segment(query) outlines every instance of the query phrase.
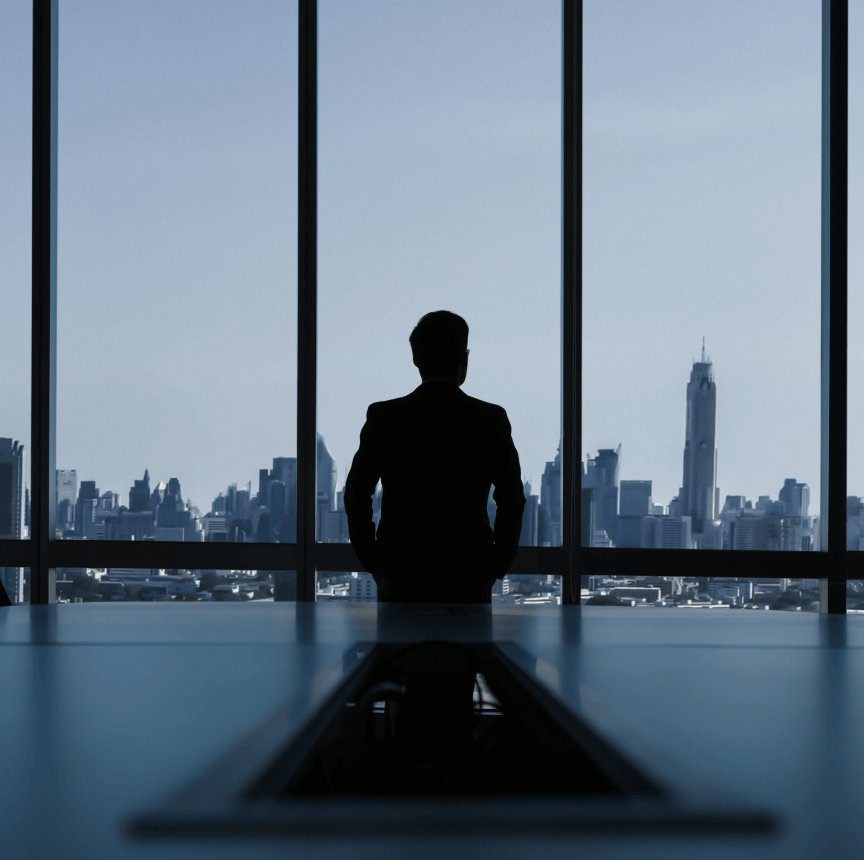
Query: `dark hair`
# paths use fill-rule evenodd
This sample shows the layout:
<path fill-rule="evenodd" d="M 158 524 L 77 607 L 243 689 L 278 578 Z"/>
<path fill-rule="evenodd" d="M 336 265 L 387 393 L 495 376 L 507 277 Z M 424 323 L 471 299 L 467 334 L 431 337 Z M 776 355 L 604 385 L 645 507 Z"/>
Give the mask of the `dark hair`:
<path fill-rule="evenodd" d="M 447 375 L 452 373 L 460 366 L 467 348 L 469 329 L 466 321 L 456 314 L 442 310 L 429 313 L 423 316 L 412 331 L 409 339 L 416 364 L 422 376 Z"/>

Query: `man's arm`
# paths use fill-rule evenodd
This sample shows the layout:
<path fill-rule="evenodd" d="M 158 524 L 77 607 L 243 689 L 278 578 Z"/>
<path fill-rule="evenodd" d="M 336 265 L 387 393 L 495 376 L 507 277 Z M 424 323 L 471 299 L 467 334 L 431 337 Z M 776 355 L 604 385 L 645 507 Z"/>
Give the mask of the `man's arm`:
<path fill-rule="evenodd" d="M 351 468 L 345 482 L 344 502 L 348 525 L 350 541 L 363 567 L 370 573 L 376 574 L 378 566 L 378 553 L 373 516 L 372 498 L 380 477 L 380 462 L 377 455 L 377 433 L 372 415 L 373 409 L 371 405 L 367 411 L 367 419 L 360 435 L 360 446 L 354 457 Z"/>
<path fill-rule="evenodd" d="M 497 421 L 493 462 L 493 482 L 495 489 L 492 495 L 497 507 L 494 528 L 494 542 L 491 573 L 493 581 L 503 577 L 515 558 L 521 533 L 523 510 L 526 503 L 518 454 L 512 439 L 511 427 L 505 410 L 501 409 Z"/>

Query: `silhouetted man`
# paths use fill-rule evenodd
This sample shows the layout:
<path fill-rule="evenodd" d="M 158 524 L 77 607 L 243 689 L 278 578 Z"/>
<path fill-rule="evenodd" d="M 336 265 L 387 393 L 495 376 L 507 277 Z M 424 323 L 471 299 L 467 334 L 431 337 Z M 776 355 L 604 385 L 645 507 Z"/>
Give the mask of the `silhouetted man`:
<path fill-rule="evenodd" d="M 410 337 L 414 363 L 424 382 L 406 397 L 371 404 L 360 437 L 360 446 L 346 481 L 344 498 L 351 542 L 363 566 L 375 577 L 381 602 L 445 602 L 490 603 L 492 582 L 504 575 L 516 555 L 525 501 L 518 455 L 512 440 L 510 425 L 504 408 L 468 396 L 459 389 L 466 377 L 468 362 L 468 326 L 464 319 L 444 310 L 422 316 Z M 380 523 L 376 534 L 370 501 L 380 478 L 383 488 Z M 497 510 L 493 532 L 487 513 L 487 499 L 492 484 Z"/>

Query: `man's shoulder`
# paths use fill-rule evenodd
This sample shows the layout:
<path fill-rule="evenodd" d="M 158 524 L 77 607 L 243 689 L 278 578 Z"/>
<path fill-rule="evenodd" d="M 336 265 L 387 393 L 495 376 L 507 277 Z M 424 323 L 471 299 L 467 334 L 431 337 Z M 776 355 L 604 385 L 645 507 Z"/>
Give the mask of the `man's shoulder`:
<path fill-rule="evenodd" d="M 410 407 L 410 394 L 402 397 L 381 401 L 374 402 L 370 404 L 367 410 L 367 419 L 372 419 L 394 413 Z"/>
<path fill-rule="evenodd" d="M 506 411 L 502 406 L 473 397 L 463 392 L 461 393 L 468 408 L 493 420 L 500 420 L 506 417 Z"/>
<path fill-rule="evenodd" d="M 430 398 L 419 388 L 403 397 L 371 403 L 367 411 L 367 420 L 396 418 L 400 415 L 438 408 L 438 401 Z M 506 419 L 506 411 L 502 406 L 470 396 L 455 386 L 455 401 L 461 408 L 479 419 L 498 423 Z M 447 398 L 455 405 L 451 394 L 448 386 Z"/>

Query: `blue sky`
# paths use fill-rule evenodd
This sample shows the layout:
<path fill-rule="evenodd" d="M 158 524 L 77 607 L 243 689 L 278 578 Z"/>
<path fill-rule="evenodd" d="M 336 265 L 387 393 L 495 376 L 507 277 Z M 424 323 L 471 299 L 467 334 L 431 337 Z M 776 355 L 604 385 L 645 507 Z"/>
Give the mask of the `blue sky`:
<path fill-rule="evenodd" d="M 296 298 L 296 6 L 281 0 L 123 3 L 79 0 L 61 6 L 58 464 L 123 495 L 146 466 L 154 479 L 180 478 L 185 494 L 204 509 L 230 483 L 252 481 L 273 456 L 295 454 Z M 775 495 L 787 476 L 808 482 L 818 506 L 819 402 L 819 237 L 820 9 L 818 0 L 735 0 L 721 4 L 688 0 L 585 0 L 583 453 L 623 443 L 621 478 L 654 480 L 655 501 L 667 504 L 680 485 L 686 382 L 705 335 L 718 386 L 718 475 L 721 494 Z M 559 431 L 560 173 L 560 8 L 556 0 L 322 0 L 320 22 L 319 427 L 345 476 L 368 402 L 406 394 L 419 382 L 406 339 L 420 314 L 442 307 L 464 314 L 472 329 L 468 393 L 506 406 L 525 473 L 538 487 L 545 460 L 554 457 Z M 29 393 L 29 6 L 20 0 L 0 8 L 0 105 L 5 119 L 0 137 L 0 239 L 4 300 L 0 358 L 4 367 L 0 435 L 27 436 Z M 854 238 L 860 220 L 858 151 L 862 128 L 856 85 L 864 73 L 851 51 L 850 320 L 864 321 L 859 292 L 862 265 Z M 864 458 L 850 445 L 850 492 L 864 492 Z M 850 436 L 864 431 L 851 373 Z M 852 3 L 852 46 L 863 22 L 860 3 Z M 851 337 L 852 367 L 864 357 Z"/>

